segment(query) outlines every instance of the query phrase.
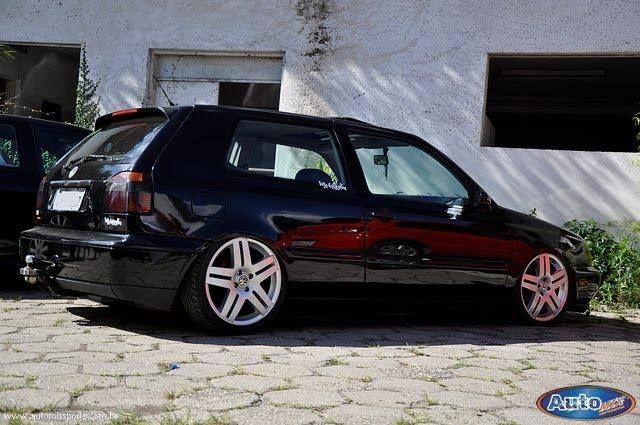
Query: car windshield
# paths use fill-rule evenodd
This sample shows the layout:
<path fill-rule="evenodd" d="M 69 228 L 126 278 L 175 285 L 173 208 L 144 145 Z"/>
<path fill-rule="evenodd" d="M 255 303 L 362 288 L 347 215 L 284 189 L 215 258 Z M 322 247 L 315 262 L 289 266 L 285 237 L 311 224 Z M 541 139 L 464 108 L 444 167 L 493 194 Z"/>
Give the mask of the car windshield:
<path fill-rule="evenodd" d="M 76 148 L 67 159 L 67 164 L 80 160 L 85 157 L 92 156 L 99 159 L 123 163 L 128 163 L 136 160 L 158 133 L 167 120 L 166 116 L 145 116 L 111 123 L 93 133 Z"/>

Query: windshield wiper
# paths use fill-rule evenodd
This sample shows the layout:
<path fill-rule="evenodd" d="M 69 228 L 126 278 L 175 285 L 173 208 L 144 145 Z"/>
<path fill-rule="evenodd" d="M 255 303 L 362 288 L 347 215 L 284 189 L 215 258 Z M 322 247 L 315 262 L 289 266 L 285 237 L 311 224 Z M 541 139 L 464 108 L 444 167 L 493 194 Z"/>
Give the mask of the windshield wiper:
<path fill-rule="evenodd" d="M 63 168 L 65 171 L 77 164 L 82 163 L 93 161 L 97 161 L 110 160 L 112 159 L 112 156 L 108 155 L 87 155 L 73 160 L 66 164 Z"/>

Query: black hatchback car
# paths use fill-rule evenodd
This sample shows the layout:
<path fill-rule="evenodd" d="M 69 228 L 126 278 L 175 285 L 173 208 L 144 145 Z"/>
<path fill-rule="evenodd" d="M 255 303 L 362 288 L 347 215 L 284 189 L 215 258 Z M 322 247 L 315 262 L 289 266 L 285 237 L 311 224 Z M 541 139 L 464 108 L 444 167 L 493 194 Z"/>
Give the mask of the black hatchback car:
<path fill-rule="evenodd" d="M 19 232 L 33 227 L 33 214 L 39 182 L 57 160 L 66 154 L 69 150 L 90 133 L 89 131 L 72 125 L 39 119 L 5 114 L 0 114 L 0 202 L 4 205 L 0 227 L 0 275 L 15 276 L 19 262 L 18 249 Z"/>
<path fill-rule="evenodd" d="M 460 297 L 489 293 L 494 301 L 504 294 L 525 319 L 533 323 L 551 323 L 568 308 L 584 311 L 599 285 L 599 275 L 590 265 L 586 244 L 576 235 L 535 218 L 496 205 L 482 188 L 445 156 L 418 137 L 345 118 L 321 118 L 248 109 L 200 105 L 191 107 L 147 108 L 117 111 L 98 119 L 95 132 L 60 161 L 42 181 L 36 215 L 38 226 L 21 234 L 21 252 L 28 264 L 20 271 L 31 282 L 38 281 L 54 292 L 90 294 L 105 299 L 126 300 L 145 307 L 168 310 L 181 306 L 198 323 L 227 330 L 254 329 L 274 317 L 287 295 L 311 294 L 324 298 L 370 297 L 409 294 L 411 298 L 434 299 L 443 287 Z"/>

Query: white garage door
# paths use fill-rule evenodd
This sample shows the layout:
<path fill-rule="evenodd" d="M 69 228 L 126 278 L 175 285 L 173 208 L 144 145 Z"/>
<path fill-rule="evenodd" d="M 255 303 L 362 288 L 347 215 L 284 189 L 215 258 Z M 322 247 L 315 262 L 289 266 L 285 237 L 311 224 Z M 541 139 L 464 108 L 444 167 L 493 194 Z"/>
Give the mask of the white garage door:
<path fill-rule="evenodd" d="M 154 53 L 151 99 L 156 106 L 168 106 L 170 100 L 176 105 L 201 104 L 214 104 L 253 107 L 278 110 L 283 62 L 283 55 L 243 55 Z"/>

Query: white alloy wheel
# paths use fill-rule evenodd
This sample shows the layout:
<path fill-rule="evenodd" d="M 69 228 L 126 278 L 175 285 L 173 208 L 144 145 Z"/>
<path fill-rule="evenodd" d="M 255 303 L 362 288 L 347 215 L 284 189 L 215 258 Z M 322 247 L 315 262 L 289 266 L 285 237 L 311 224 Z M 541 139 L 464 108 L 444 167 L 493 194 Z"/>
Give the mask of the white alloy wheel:
<path fill-rule="evenodd" d="M 273 251 L 263 243 L 249 238 L 239 237 L 226 242 L 215 252 L 205 271 L 205 287 L 206 297 L 210 307 L 219 318 L 232 325 L 239 326 L 251 325 L 259 322 L 269 314 L 276 304 L 281 293 L 282 283 L 282 276 L 279 263 Z"/>
<path fill-rule="evenodd" d="M 557 256 L 547 253 L 543 253 L 536 256 L 528 265 L 521 279 L 520 292 L 520 297 L 525 310 L 531 319 L 538 322 L 546 322 L 554 319 L 561 314 L 568 300 L 569 288 L 569 282 L 567 270 L 563 263 Z"/>

